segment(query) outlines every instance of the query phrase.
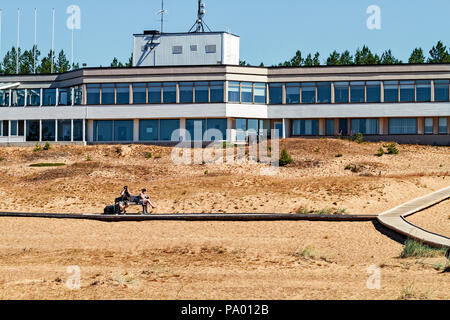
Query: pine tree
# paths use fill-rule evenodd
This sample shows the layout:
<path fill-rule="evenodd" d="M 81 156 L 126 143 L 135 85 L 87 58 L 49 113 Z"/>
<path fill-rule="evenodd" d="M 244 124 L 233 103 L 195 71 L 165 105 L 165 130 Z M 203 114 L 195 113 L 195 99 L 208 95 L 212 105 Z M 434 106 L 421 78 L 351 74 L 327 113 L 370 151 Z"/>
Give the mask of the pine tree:
<path fill-rule="evenodd" d="M 441 41 L 438 41 L 437 45 L 433 47 L 430 51 L 430 58 L 428 59 L 428 63 L 450 63 L 450 56 L 446 48 Z"/>
<path fill-rule="evenodd" d="M 341 56 L 336 50 L 334 51 L 333 51 L 327 59 L 326 64 L 329 66 L 333 66 L 340 65 L 340 60 Z"/>
<path fill-rule="evenodd" d="M 3 73 L 7 75 L 16 74 L 17 70 L 16 65 L 17 67 L 17 52 L 15 47 L 12 47 L 5 55 L 5 56 L 3 60 Z M 19 65 L 20 67 L 20 62 L 21 50 L 20 48 L 18 49 L 19 55 Z"/>
<path fill-rule="evenodd" d="M 425 57 L 422 49 L 420 48 L 415 48 L 412 53 L 410 57 L 408 62 L 411 64 L 421 64 L 425 63 Z"/>
<path fill-rule="evenodd" d="M 61 50 L 58 56 L 55 67 L 55 72 L 58 73 L 63 73 L 69 71 L 70 67 L 70 63 L 67 58 L 64 52 L 64 50 Z"/>
<path fill-rule="evenodd" d="M 51 71 L 52 59 L 52 51 L 50 51 L 47 56 L 42 59 L 39 67 L 38 68 L 38 73 L 43 74 L 50 74 L 52 70 Z M 53 62 L 54 60 L 54 53 L 53 55 Z"/>
<path fill-rule="evenodd" d="M 400 64 L 403 62 L 400 60 L 396 59 L 393 55 L 391 50 L 389 49 L 382 54 L 381 59 L 381 64 Z"/>
<path fill-rule="evenodd" d="M 381 59 L 377 54 L 373 54 L 370 49 L 366 46 L 362 46 L 364 47 L 361 49 L 357 49 L 355 56 L 354 63 L 357 65 L 372 65 L 379 64 L 381 63 Z"/>
<path fill-rule="evenodd" d="M 115 56 L 110 66 L 114 68 L 121 68 L 125 66 L 120 62 L 118 60 Z"/>

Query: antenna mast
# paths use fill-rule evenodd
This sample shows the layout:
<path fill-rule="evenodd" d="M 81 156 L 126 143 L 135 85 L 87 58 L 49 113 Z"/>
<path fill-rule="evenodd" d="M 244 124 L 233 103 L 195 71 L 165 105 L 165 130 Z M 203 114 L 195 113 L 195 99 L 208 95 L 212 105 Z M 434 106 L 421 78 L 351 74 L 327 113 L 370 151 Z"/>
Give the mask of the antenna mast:
<path fill-rule="evenodd" d="M 202 0 L 198 0 L 198 14 L 196 22 L 194 24 L 189 31 L 189 32 L 193 32 L 197 33 L 201 32 L 205 32 L 205 26 L 211 33 L 211 30 L 207 24 L 203 21 L 203 19 L 206 13 L 205 5 Z"/>
<path fill-rule="evenodd" d="M 161 27 L 160 32 L 163 33 L 164 23 L 164 15 L 166 12 L 166 10 L 164 8 L 164 0 L 162 0 L 161 3 L 161 10 L 157 13 L 161 15 L 160 24 L 161 22 Z"/>

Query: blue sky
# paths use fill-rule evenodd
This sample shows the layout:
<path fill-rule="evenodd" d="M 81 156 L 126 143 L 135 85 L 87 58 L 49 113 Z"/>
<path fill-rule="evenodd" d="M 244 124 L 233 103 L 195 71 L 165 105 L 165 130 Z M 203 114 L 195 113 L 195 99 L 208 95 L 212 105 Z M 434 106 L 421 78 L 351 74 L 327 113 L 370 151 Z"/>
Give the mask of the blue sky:
<path fill-rule="evenodd" d="M 450 1 L 446 0 L 368 0 L 243 0 L 205 0 L 207 8 L 206 22 L 215 31 L 229 31 L 241 37 L 241 59 L 253 64 L 263 63 L 270 65 L 289 59 L 299 50 L 305 53 L 320 51 L 322 63 L 334 49 L 341 51 L 348 49 L 352 52 L 366 43 L 373 51 L 379 52 L 391 48 L 395 56 L 406 62 L 411 51 L 416 47 L 422 47 L 426 53 L 438 40 L 442 40 L 446 45 L 450 45 L 450 21 L 447 16 L 450 11 Z M 81 7 L 81 30 L 75 31 L 75 60 L 90 66 L 108 66 L 115 56 L 126 62 L 132 50 L 132 34 L 141 32 L 145 29 L 159 29 L 159 18 L 156 14 L 161 5 L 161 0 L 139 0 L 117 1 L 91 0 L 21 0 L 11 1 L 1 0 L 0 7 L 3 11 L 1 57 L 8 48 L 16 44 L 17 30 L 17 8 L 21 8 L 21 47 L 31 48 L 33 43 L 34 8 L 38 8 L 38 45 L 42 53 L 47 54 L 51 46 L 51 9 L 56 8 L 56 28 L 55 45 L 56 51 L 63 49 L 70 55 L 71 33 L 66 27 L 66 8 L 73 3 Z M 164 0 L 167 11 L 165 26 L 165 32 L 179 32 L 188 31 L 196 19 L 197 0 Z M 366 23 L 368 16 L 366 10 L 369 5 L 377 5 L 381 8 L 382 30 L 367 30 Z"/>

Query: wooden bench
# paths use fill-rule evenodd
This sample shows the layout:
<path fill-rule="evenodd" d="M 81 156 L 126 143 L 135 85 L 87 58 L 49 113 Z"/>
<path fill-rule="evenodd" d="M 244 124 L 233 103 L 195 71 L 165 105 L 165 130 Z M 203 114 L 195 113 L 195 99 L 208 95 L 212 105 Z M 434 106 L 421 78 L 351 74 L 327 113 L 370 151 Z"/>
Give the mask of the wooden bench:
<path fill-rule="evenodd" d="M 147 213 L 148 215 L 147 205 L 144 204 L 142 199 L 138 196 L 131 196 L 131 200 L 127 202 L 129 206 L 142 206 L 142 214 L 146 215 Z M 122 202 L 122 198 L 116 198 L 115 201 L 115 205 L 118 205 L 120 201 L 121 202 Z"/>

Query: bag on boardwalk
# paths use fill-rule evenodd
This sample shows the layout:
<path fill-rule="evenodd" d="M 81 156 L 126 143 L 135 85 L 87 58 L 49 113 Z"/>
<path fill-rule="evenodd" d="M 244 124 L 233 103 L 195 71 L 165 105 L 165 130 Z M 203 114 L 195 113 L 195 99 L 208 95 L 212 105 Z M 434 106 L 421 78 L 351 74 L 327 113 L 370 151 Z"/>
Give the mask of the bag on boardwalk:
<path fill-rule="evenodd" d="M 104 210 L 104 214 L 107 215 L 112 215 L 116 214 L 116 206 L 114 205 L 110 206 L 106 206 Z"/>

